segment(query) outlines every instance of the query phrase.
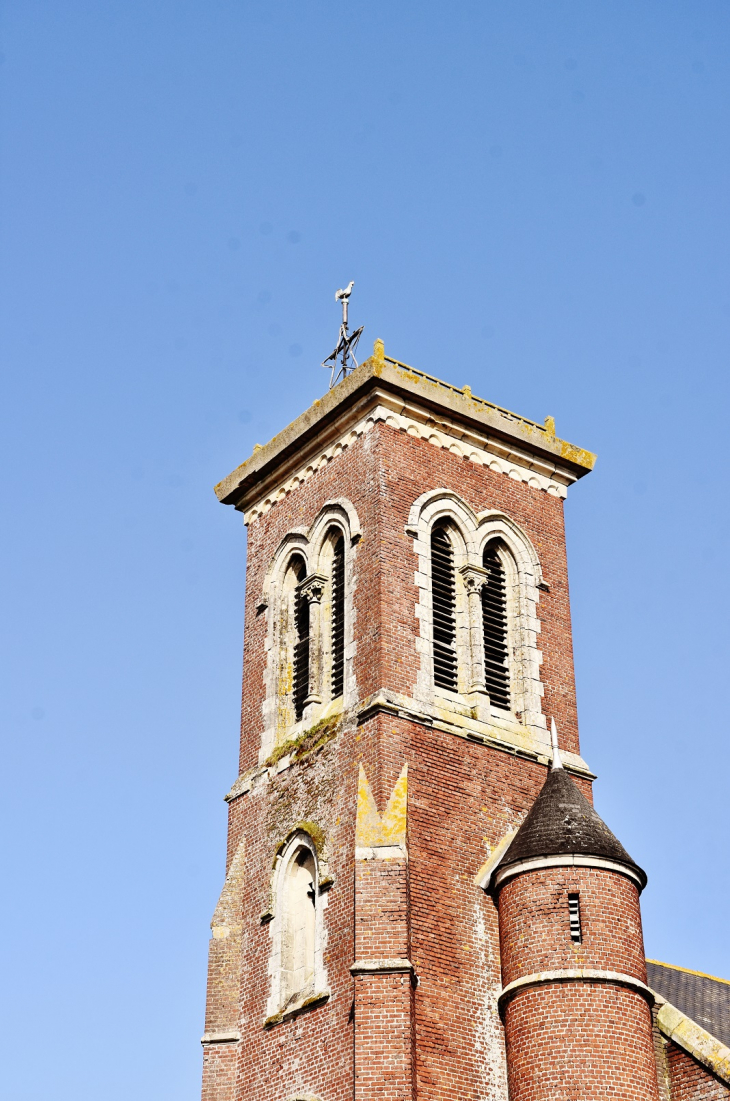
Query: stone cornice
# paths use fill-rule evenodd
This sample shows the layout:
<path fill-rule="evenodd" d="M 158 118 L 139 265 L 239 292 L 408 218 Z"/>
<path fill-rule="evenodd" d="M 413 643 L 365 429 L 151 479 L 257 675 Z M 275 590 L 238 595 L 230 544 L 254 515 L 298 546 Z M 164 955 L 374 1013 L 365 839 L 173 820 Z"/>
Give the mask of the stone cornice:
<path fill-rule="evenodd" d="M 501 726 L 498 720 L 482 721 L 459 711 L 448 711 L 443 707 L 436 706 L 430 707 L 410 697 L 401 695 L 386 689 L 381 689 L 360 703 L 356 710 L 358 726 L 379 714 L 387 714 L 418 723 L 518 756 L 546 765 L 553 759 L 549 744 L 535 737 L 533 732 L 515 723 L 504 722 Z M 583 758 L 563 750 L 560 754 L 567 772 L 580 777 L 592 780 L 596 778 Z"/>
<path fill-rule="evenodd" d="M 341 450 L 380 419 L 430 441 L 536 487 L 564 497 L 565 487 L 591 470 L 596 456 L 557 438 L 550 429 L 473 396 L 468 386 L 461 390 L 390 359 L 372 357 L 263 447 L 257 445 L 253 455 L 215 488 L 219 500 L 244 512 L 249 523 Z"/>
<path fill-rule="evenodd" d="M 523 860 L 499 869 L 493 879 L 493 889 L 496 890 L 501 887 L 509 880 L 521 874 L 553 867 L 581 867 L 612 871 L 629 878 L 641 891 L 644 885 L 640 877 L 634 869 L 627 865 L 597 856 L 579 854 L 565 853 Z"/>

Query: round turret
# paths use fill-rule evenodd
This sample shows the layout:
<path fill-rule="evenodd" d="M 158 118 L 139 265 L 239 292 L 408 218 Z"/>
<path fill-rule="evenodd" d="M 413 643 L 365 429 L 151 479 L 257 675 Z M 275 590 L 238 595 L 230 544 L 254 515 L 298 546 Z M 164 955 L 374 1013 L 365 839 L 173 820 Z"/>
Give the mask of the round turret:
<path fill-rule="evenodd" d="M 511 1101 L 553 1101 L 557 1098 L 585 1101 L 647 1101 L 658 1098 L 651 1015 L 652 995 L 647 986 L 639 897 L 647 877 L 620 844 L 561 765 L 556 746 L 554 766 L 525 821 L 497 867 L 492 887 L 498 907 L 503 985 L 500 1007 L 505 1026 Z"/>

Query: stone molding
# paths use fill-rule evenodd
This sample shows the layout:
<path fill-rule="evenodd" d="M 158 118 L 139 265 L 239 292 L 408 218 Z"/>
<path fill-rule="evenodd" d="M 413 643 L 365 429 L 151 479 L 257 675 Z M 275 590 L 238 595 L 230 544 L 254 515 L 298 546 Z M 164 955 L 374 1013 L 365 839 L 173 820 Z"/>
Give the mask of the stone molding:
<path fill-rule="evenodd" d="M 641 880 L 635 870 L 624 864 L 597 856 L 566 853 L 524 860 L 500 869 L 494 877 L 493 887 L 495 891 L 513 878 L 521 874 L 552 867 L 577 867 L 592 868 L 611 871 L 622 875 L 634 882 L 640 893 L 643 888 Z"/>
<path fill-rule="evenodd" d="M 620 985 L 631 989 L 645 998 L 651 1007 L 655 1002 L 656 995 L 645 983 L 628 974 L 605 970 L 585 969 L 561 969 L 531 974 L 517 979 L 504 987 L 498 1000 L 501 1011 L 505 1003 L 516 994 L 525 989 L 556 982 L 588 982 Z"/>
<path fill-rule="evenodd" d="M 356 961 L 350 966 L 350 971 L 353 975 L 357 975 L 377 973 L 414 973 L 414 965 L 410 960 L 403 958 L 393 958 L 391 959 L 379 959 L 360 961 Z"/>
<path fill-rule="evenodd" d="M 240 1043 L 242 1037 L 238 1030 L 228 1030 L 230 1031 L 209 1032 L 204 1034 L 200 1041 L 202 1045 L 228 1044 L 235 1043 Z"/>

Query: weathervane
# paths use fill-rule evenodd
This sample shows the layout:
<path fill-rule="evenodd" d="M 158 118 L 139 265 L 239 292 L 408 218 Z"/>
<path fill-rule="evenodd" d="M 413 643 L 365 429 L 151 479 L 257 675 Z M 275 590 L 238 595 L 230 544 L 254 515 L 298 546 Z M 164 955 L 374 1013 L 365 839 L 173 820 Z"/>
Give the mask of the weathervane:
<path fill-rule="evenodd" d="M 348 305 L 354 282 L 352 280 L 347 287 L 336 292 L 335 301 L 342 301 L 342 321 L 339 332 L 338 342 L 333 352 L 322 363 L 323 367 L 331 368 L 330 390 L 358 366 L 354 353 L 365 326 L 359 328 L 351 334 L 348 333 Z"/>

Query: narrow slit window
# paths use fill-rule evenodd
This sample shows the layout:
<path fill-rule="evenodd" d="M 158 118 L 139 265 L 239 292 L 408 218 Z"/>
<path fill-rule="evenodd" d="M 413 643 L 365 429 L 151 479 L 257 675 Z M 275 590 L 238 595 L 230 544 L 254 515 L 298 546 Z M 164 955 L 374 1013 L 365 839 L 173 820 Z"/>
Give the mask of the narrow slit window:
<path fill-rule="evenodd" d="M 505 569 L 496 545 L 492 542 L 484 549 L 483 564 L 488 576 L 486 583 L 482 588 L 482 604 L 484 651 L 485 681 L 491 704 L 509 711 L 511 705 L 507 613 L 507 591 Z"/>
<path fill-rule="evenodd" d="M 331 690 L 332 698 L 335 699 L 343 694 L 344 682 L 345 602 L 345 546 L 343 537 L 339 536 L 335 542 L 332 563 L 332 580 L 331 647 L 332 659 Z"/>
<path fill-rule="evenodd" d="M 582 939 L 581 919 L 580 910 L 580 898 L 578 893 L 572 893 L 568 895 L 568 903 L 570 932 L 571 940 L 575 943 L 581 943 Z"/>
<path fill-rule="evenodd" d="M 309 690 L 309 603 L 297 587 L 294 597 L 294 626 L 295 630 L 293 664 L 293 701 L 295 721 L 302 720 L 305 703 Z M 297 579 L 300 583 L 304 580 L 306 573 L 304 562 L 300 560 L 299 564 L 295 566 Z"/>
<path fill-rule="evenodd" d="M 433 529 L 431 537 L 431 564 L 432 582 L 434 682 L 436 686 L 456 691 L 457 687 L 456 623 L 455 574 L 453 546 L 447 532 L 443 526 Z"/>

